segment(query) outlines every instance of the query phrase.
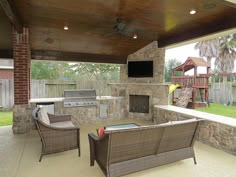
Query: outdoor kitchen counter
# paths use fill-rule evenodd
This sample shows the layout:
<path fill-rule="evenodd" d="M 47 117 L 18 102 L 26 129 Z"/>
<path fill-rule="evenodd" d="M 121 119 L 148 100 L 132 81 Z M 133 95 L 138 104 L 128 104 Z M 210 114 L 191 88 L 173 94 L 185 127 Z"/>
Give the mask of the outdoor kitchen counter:
<path fill-rule="evenodd" d="M 104 96 L 97 96 L 96 99 L 96 103 L 95 105 L 87 106 L 79 106 L 65 107 L 64 104 L 64 100 L 67 99 L 63 97 L 53 98 L 35 98 L 30 100 L 32 110 L 38 105 L 43 105 L 48 107 L 48 105 L 52 106 L 53 111 L 49 113 L 60 114 L 71 114 L 74 119 L 74 120 L 80 124 L 87 123 L 94 123 L 100 120 L 116 119 L 120 119 L 124 118 L 126 114 L 125 109 L 125 99 L 124 97 Z"/>
<path fill-rule="evenodd" d="M 64 97 L 58 97 L 56 98 L 34 98 L 30 100 L 30 103 L 48 103 L 51 102 L 49 103 L 56 102 L 62 102 L 64 99 Z"/>
<path fill-rule="evenodd" d="M 96 100 L 100 101 L 98 100 L 107 100 L 120 99 L 124 98 L 125 97 L 121 97 L 107 96 L 98 96 L 97 95 Z"/>
<path fill-rule="evenodd" d="M 64 101 L 64 97 L 59 97 L 55 98 L 34 98 L 30 100 L 30 103 L 49 103 L 60 102 Z M 97 101 L 102 100 L 106 100 L 121 99 L 125 97 L 121 97 L 107 96 L 97 96 L 96 99 Z"/>

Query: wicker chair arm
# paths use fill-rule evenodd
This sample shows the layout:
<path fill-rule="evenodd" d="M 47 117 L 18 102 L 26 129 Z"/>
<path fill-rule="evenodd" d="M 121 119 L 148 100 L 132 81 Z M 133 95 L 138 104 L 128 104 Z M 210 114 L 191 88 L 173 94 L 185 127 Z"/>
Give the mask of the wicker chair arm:
<path fill-rule="evenodd" d="M 88 134 L 89 138 L 92 138 L 94 142 L 95 141 L 99 141 L 100 139 L 98 136 L 93 133 L 90 133 Z"/>
<path fill-rule="evenodd" d="M 95 150 L 96 142 L 99 142 L 99 137 L 97 136 L 93 133 L 89 133 L 88 136 L 90 148 L 90 166 L 94 166 L 94 162 L 96 158 Z"/>
<path fill-rule="evenodd" d="M 71 117 L 73 116 L 69 115 L 57 115 L 49 114 L 48 112 L 48 118 L 49 116 L 50 123 L 62 122 L 67 121 L 71 121 Z"/>

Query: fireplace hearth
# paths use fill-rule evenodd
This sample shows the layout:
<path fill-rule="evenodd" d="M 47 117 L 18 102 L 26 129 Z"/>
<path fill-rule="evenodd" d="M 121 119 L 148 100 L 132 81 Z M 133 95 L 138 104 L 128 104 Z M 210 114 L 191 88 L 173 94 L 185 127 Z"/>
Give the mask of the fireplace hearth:
<path fill-rule="evenodd" d="M 145 95 L 129 95 L 129 112 L 142 113 L 149 113 L 149 96 Z"/>

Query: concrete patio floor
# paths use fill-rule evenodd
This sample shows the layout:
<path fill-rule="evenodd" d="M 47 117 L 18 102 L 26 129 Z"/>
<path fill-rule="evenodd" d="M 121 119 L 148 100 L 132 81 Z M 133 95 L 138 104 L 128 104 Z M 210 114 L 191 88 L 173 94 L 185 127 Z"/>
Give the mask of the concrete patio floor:
<path fill-rule="evenodd" d="M 94 167 L 89 167 L 89 147 L 87 135 L 90 132 L 95 132 L 95 129 L 103 126 L 106 124 L 113 124 L 133 122 L 143 125 L 152 124 L 151 122 L 148 122 L 137 120 L 126 119 L 126 120 L 113 121 L 81 126 L 81 157 L 77 156 L 77 150 L 75 150 L 44 156 L 42 162 L 38 162 L 41 150 L 41 143 L 38 134 L 36 130 L 31 131 L 29 134 L 19 135 L 15 135 L 12 133 L 11 126 L 0 127 L 0 177 L 104 177 L 104 175 L 96 163 Z M 236 177 L 236 156 L 227 153 L 209 146 L 197 141 L 194 147 L 198 164 L 194 166 L 193 159 L 189 159 L 158 167 L 130 174 L 126 177 L 203 177 Z"/>

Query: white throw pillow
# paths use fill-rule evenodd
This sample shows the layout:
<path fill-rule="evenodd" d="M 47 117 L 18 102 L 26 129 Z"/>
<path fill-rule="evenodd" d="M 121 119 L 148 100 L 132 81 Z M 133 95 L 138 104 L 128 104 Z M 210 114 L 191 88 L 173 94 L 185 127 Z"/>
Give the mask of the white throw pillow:
<path fill-rule="evenodd" d="M 47 113 L 47 109 L 43 107 L 40 108 L 40 113 L 39 111 L 40 115 L 39 116 L 40 120 L 46 124 L 50 125 L 50 121 Z"/>

